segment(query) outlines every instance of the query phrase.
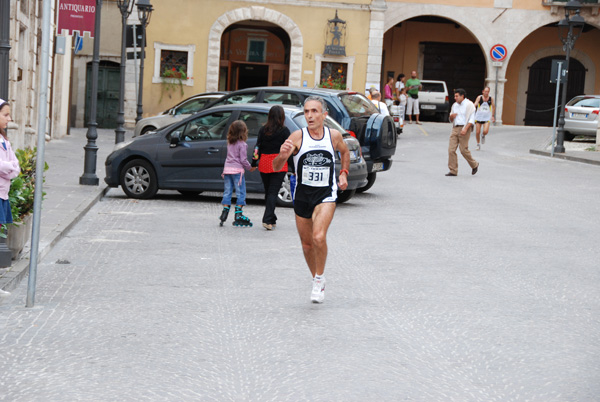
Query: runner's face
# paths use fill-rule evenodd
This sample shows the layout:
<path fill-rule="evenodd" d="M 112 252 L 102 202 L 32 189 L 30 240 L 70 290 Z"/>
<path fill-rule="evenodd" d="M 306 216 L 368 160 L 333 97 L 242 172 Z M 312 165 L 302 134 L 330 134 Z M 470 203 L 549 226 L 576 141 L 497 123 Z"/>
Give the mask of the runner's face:
<path fill-rule="evenodd" d="M 5 130 L 7 129 L 8 123 L 12 121 L 12 119 L 10 115 L 10 107 L 6 104 L 0 111 L 0 129 Z"/>
<path fill-rule="evenodd" d="M 304 112 L 305 118 L 308 124 L 308 128 L 311 130 L 318 130 L 322 128 L 327 112 L 322 112 L 322 106 L 320 102 L 311 100 L 307 102 L 304 106 Z"/>
<path fill-rule="evenodd" d="M 486 99 L 489 96 L 490 90 L 489 88 L 485 88 L 482 93 L 483 93 L 483 95 Z"/>

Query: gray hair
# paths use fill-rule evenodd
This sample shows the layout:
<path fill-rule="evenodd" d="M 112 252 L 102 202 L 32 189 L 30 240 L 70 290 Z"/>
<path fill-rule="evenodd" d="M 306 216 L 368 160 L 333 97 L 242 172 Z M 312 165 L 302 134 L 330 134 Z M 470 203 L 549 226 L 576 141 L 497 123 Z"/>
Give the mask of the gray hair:
<path fill-rule="evenodd" d="M 327 105 L 323 98 L 319 96 L 315 95 L 311 95 L 305 99 L 303 105 L 307 105 L 305 104 L 309 101 L 316 101 L 321 103 L 322 107 L 322 112 L 327 112 Z"/>

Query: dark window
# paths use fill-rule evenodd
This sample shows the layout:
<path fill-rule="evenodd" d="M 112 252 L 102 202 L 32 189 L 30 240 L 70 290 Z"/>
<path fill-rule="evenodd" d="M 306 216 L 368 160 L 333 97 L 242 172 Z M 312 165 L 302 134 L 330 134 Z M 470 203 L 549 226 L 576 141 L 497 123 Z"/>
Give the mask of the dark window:
<path fill-rule="evenodd" d="M 165 50 L 161 50 L 160 73 L 161 77 L 172 78 L 180 78 L 187 79 L 188 57 L 188 52 L 182 51 Z"/>

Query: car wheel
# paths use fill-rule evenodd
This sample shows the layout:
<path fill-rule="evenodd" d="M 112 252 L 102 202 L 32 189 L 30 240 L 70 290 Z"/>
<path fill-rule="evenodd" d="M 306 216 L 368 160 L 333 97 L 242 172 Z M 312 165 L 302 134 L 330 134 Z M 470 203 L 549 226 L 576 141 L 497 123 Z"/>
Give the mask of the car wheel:
<path fill-rule="evenodd" d="M 202 193 L 202 191 L 188 190 L 176 190 L 182 195 L 188 197 L 193 197 L 198 195 Z"/>
<path fill-rule="evenodd" d="M 376 180 L 376 174 L 374 171 L 373 173 L 369 173 L 367 177 L 368 182 L 367 183 L 364 187 L 359 188 L 356 190 L 358 193 L 362 193 L 367 191 L 368 190 L 372 187 Z"/>
<path fill-rule="evenodd" d="M 449 120 L 449 114 L 448 112 L 444 112 L 439 115 L 440 117 L 440 122 L 448 122 Z"/>
<path fill-rule="evenodd" d="M 293 174 L 289 171 L 285 176 L 278 194 L 277 203 L 278 206 L 287 207 L 293 207 L 293 202 L 290 178 Z"/>
<path fill-rule="evenodd" d="M 355 189 L 351 190 L 337 191 L 337 203 L 344 203 L 351 199 L 357 191 L 358 190 Z"/>
<path fill-rule="evenodd" d="M 570 133 L 570 132 L 565 131 L 564 134 L 564 141 L 572 141 L 575 137 L 575 135 Z"/>
<path fill-rule="evenodd" d="M 155 131 L 156 129 L 155 127 L 151 126 L 146 126 L 141 130 L 140 135 L 143 135 L 151 131 Z"/>
<path fill-rule="evenodd" d="M 141 159 L 135 159 L 126 164 L 121 171 L 120 176 L 120 183 L 123 190 L 128 197 L 138 199 L 148 199 L 153 197 L 158 191 L 157 179 L 156 174 L 152 166 L 148 161 Z"/>

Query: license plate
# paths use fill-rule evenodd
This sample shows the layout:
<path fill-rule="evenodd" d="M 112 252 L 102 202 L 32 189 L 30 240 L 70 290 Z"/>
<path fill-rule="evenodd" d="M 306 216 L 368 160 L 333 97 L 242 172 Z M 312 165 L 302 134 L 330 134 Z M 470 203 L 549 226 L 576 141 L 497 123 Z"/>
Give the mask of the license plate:
<path fill-rule="evenodd" d="M 377 162 L 373 163 L 373 171 L 382 171 L 383 169 L 383 162 Z"/>
<path fill-rule="evenodd" d="M 588 116 L 587 114 L 579 113 L 572 113 L 571 116 L 573 118 L 587 118 Z"/>
<path fill-rule="evenodd" d="M 421 105 L 421 109 L 434 110 L 436 109 L 436 106 L 434 105 Z"/>

